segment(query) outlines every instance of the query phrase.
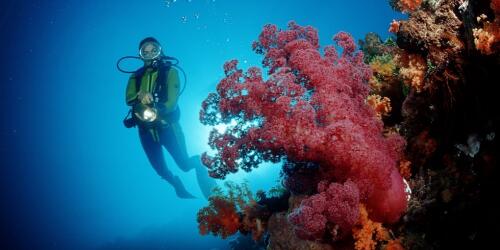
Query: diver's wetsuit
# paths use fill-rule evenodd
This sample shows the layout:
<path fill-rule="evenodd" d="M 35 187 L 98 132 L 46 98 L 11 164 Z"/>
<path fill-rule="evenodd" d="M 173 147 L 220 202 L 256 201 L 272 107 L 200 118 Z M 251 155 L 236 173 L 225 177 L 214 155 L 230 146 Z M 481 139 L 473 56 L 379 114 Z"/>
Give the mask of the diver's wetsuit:
<path fill-rule="evenodd" d="M 186 191 L 182 183 L 178 177 L 174 176 L 167 166 L 163 155 L 162 146 L 166 148 L 173 158 L 180 169 L 186 172 L 194 168 L 196 171 L 198 182 L 205 197 L 209 196 L 211 189 L 216 183 L 209 177 L 205 168 L 201 164 L 200 156 L 189 157 L 187 153 L 185 139 L 181 128 L 179 124 L 180 112 L 177 103 L 179 92 L 179 80 L 177 70 L 173 68 L 170 68 L 165 84 L 167 93 L 165 100 L 156 104 L 159 111 L 160 117 L 167 122 L 164 126 L 152 128 L 146 128 L 139 126 L 139 134 L 142 146 L 151 164 L 158 174 L 175 188 L 176 194 L 182 198 L 193 198 L 192 194 Z M 140 82 L 139 90 L 137 88 L 136 80 L 136 74 L 131 75 L 127 86 L 126 97 L 126 101 L 128 105 L 133 106 L 137 101 L 137 95 L 138 91 L 153 93 L 158 77 L 158 69 L 149 67 L 145 69 Z"/>

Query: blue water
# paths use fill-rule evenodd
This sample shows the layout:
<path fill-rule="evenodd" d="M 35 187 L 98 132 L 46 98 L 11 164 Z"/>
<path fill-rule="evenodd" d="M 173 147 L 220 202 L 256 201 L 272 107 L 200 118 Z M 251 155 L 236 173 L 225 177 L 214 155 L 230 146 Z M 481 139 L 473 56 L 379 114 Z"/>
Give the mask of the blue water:
<path fill-rule="evenodd" d="M 244 67 L 259 65 L 262 58 L 252 52 L 251 46 L 264 24 L 273 23 L 284 28 L 289 20 L 294 20 L 303 25 L 312 25 L 319 30 L 322 45 L 330 44 L 332 35 L 342 30 L 350 32 L 357 40 L 372 30 L 387 38 L 389 21 L 402 17 L 390 9 L 386 0 L 344 1 L 300 1 L 264 0 L 240 1 L 218 0 L 78 1 L 74 0 L 50 1 L 9 0 L 0 2 L 0 44 L 1 52 L 0 93 L 1 97 L 0 164 L 0 248 L 51 249 L 138 248 L 189 249 L 228 249 L 228 242 L 214 237 L 197 235 L 196 211 L 207 203 L 204 199 L 179 200 L 170 186 L 157 176 L 144 155 L 136 130 L 123 128 L 121 121 L 127 110 L 123 96 L 128 75 L 118 72 L 115 66 L 116 60 L 125 55 L 137 55 L 138 41 L 147 36 L 154 36 L 160 40 L 167 54 L 178 58 L 188 77 L 187 87 L 179 102 L 182 114 L 181 120 L 188 147 L 188 153 L 192 155 L 208 150 L 207 142 L 210 129 L 200 124 L 198 117 L 201 102 L 223 76 L 222 64 L 236 57 Z M 268 165 L 249 173 L 238 173 L 227 178 L 237 182 L 247 179 L 253 190 L 270 188 L 278 182 L 280 167 Z M 168 167 L 184 181 L 189 191 L 202 198 L 193 172 L 182 173 L 167 154 Z"/>

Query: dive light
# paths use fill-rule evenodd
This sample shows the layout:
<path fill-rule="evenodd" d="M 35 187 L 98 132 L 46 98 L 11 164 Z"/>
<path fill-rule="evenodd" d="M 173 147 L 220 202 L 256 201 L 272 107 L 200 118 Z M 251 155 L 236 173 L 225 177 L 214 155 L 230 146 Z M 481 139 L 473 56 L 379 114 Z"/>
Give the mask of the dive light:
<path fill-rule="evenodd" d="M 156 121 L 158 117 L 158 112 L 155 108 L 142 104 L 137 104 L 135 108 L 134 109 L 134 113 L 137 118 L 141 121 L 145 123 L 151 123 Z"/>
<path fill-rule="evenodd" d="M 157 119 L 157 114 L 155 110 L 151 108 L 147 108 L 149 109 L 144 110 L 142 117 L 144 121 L 151 122 Z"/>

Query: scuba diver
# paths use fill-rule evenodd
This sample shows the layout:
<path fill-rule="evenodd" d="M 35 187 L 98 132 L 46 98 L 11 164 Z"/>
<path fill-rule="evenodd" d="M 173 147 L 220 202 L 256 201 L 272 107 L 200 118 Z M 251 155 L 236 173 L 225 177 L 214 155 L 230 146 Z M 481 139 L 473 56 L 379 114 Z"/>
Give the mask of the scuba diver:
<path fill-rule="evenodd" d="M 180 169 L 186 172 L 195 169 L 198 182 L 204 196 L 208 198 L 212 189 L 215 185 L 215 180 L 209 177 L 207 170 L 202 164 L 199 155 L 189 157 L 187 153 L 184 135 L 179 124 L 180 112 L 177 102 L 181 93 L 178 72 L 178 68 L 185 75 L 184 71 L 177 64 L 179 60 L 164 55 L 160 44 L 154 37 L 147 37 L 140 42 L 138 52 L 145 65 L 132 73 L 124 71 L 119 67 L 120 61 L 125 58 L 139 58 L 131 56 L 124 57 L 118 61 L 117 66 L 120 71 L 133 74 L 129 78 L 126 90 L 126 104 L 132 107 L 124 121 L 124 125 L 129 128 L 137 125 L 141 143 L 149 161 L 158 175 L 172 185 L 178 197 L 188 199 L 196 197 L 186 190 L 179 176 L 174 176 L 167 166 L 163 153 L 162 146 L 168 151 Z"/>

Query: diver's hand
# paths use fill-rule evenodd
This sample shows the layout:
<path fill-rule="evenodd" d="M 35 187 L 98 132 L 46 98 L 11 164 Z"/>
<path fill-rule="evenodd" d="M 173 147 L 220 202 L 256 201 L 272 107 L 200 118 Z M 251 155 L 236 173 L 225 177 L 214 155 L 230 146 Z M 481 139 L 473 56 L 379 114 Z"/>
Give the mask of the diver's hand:
<path fill-rule="evenodd" d="M 147 92 L 145 92 L 141 90 L 142 91 L 139 91 L 137 95 L 138 99 L 142 104 L 147 105 L 152 103 L 153 101 L 153 97 L 151 93 Z"/>

